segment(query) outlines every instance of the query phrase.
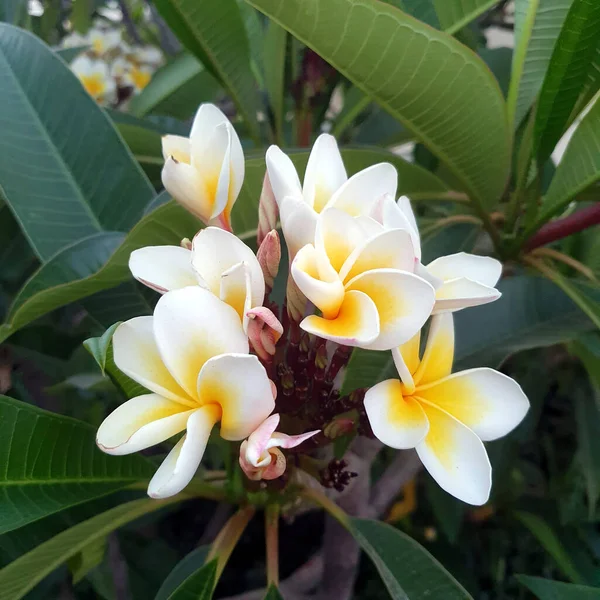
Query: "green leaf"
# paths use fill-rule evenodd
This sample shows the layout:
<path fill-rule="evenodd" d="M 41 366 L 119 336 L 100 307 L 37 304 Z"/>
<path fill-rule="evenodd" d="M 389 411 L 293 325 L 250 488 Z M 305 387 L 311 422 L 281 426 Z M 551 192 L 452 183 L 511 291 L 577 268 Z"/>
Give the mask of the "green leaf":
<path fill-rule="evenodd" d="M 534 135 L 536 143 L 535 150 L 541 161 L 547 158 L 566 129 L 574 107 L 585 85 L 590 67 L 600 40 L 600 4 L 594 0 L 573 0 L 554 48 L 541 90 L 535 117 Z"/>
<path fill-rule="evenodd" d="M 446 600 L 462 600 L 473 599 L 468 593 L 436 559 L 414 540 L 402 532 L 387 524 L 367 519 L 350 518 L 350 530 L 358 543 L 374 563 L 393 600 L 428 600 L 432 598 L 442 598 Z"/>
<path fill-rule="evenodd" d="M 168 596 L 168 600 L 209 600 L 213 597 L 213 592 L 217 579 L 217 569 L 218 561 L 216 558 L 196 571 L 186 579 Z"/>
<path fill-rule="evenodd" d="M 594 588 L 586 586 L 572 584 L 524 575 L 515 575 L 516 579 L 523 585 L 529 589 L 539 600 L 600 600 L 600 588 Z"/>
<path fill-rule="evenodd" d="M 26 3 L 22 0 L 0 0 L 0 21 L 17 25 L 25 9 Z"/>
<path fill-rule="evenodd" d="M 0 77 L 3 81 L 3 92 L 0 96 L 0 115 L 2 134 L 0 138 L 0 194 L 5 197 L 36 253 L 43 260 L 47 260 L 64 247 L 103 230 L 126 231 L 139 219 L 145 206 L 153 194 L 153 189 L 106 115 L 86 92 L 75 76 L 60 58 L 32 34 L 0 23 Z"/>
<path fill-rule="evenodd" d="M 279 140 L 282 141 L 283 129 L 285 68 L 286 54 L 287 34 L 286 30 L 273 21 L 269 21 L 266 32 L 264 42 L 264 54 L 263 59 L 265 84 L 274 118 L 275 126 L 275 130 Z"/>
<path fill-rule="evenodd" d="M 70 558 L 68 562 L 69 569 L 72 576 L 73 584 L 77 584 L 80 581 L 93 569 L 99 565 L 102 561 L 106 552 L 107 544 L 107 537 L 96 539 L 82 548 L 80 552 Z"/>
<path fill-rule="evenodd" d="M 504 101 L 497 83 L 481 59 L 447 34 L 436 31 L 396 9 L 377 0 L 331 0 L 324 4 L 317 0 L 247 0 L 314 50 L 409 129 L 452 170 L 478 202 L 489 207 L 494 206 L 505 186 L 509 168 L 510 142 Z"/>
<path fill-rule="evenodd" d="M 565 208 L 573 198 L 600 179 L 600 99 L 596 99 L 591 109 L 583 118 L 571 138 L 542 203 L 538 226 L 547 221 L 553 216 Z"/>
<path fill-rule="evenodd" d="M 197 548 L 185 556 L 175 567 L 169 574 L 162 584 L 156 595 L 155 600 L 168 600 L 177 589 L 192 575 L 203 566 L 210 550 L 210 546 L 206 545 Z"/>
<path fill-rule="evenodd" d="M 254 78 L 250 67 L 248 39 L 236 0 L 204 0 L 200 2 L 193 0 L 158 0 L 155 4 L 162 16 L 178 37 L 184 46 L 201 61 L 208 70 L 220 81 L 231 96 L 244 120 L 248 131 L 255 140 L 260 139 L 256 117 L 257 111 L 257 104 Z"/>
<path fill-rule="evenodd" d="M 434 0 L 384 0 L 386 3 L 396 7 L 417 19 L 433 27 L 439 28 L 439 22 L 434 4 Z"/>
<path fill-rule="evenodd" d="M 451 33 L 455 33 L 467 25 L 487 10 L 497 3 L 497 0 L 434 0 L 435 9 L 439 19 L 441 29 Z"/>
<path fill-rule="evenodd" d="M 0 463 L 2 467 L 0 474 L 0 534 L 9 531 L 68 507 L 105 495 L 138 481 L 151 477 L 155 467 L 142 456 L 113 457 L 102 453 L 95 445 L 95 429 L 82 422 L 48 412 L 5 396 L 0 396 Z"/>
<path fill-rule="evenodd" d="M 271 584 L 267 591 L 267 593 L 264 598 L 263 600 L 284 600 L 283 596 L 281 594 L 277 588 L 274 584 Z"/>
<path fill-rule="evenodd" d="M 176 496 L 168 500 L 159 501 L 150 499 L 137 500 L 123 504 L 89 519 L 55 536 L 0 570 L 0 584 L 3 600 L 19 600 L 47 575 L 89 545 L 120 527 L 142 516 L 160 509 L 174 502 L 180 501 L 181 497 Z"/>
<path fill-rule="evenodd" d="M 577 583 L 581 582 L 581 577 L 567 552 L 554 531 L 547 522 L 537 515 L 522 511 L 514 512 L 514 515 L 537 539 L 543 547 L 552 557 L 563 574 L 573 582 Z"/>
<path fill-rule="evenodd" d="M 68 64 L 72 62 L 77 56 L 83 52 L 89 49 L 89 45 L 85 45 L 81 46 L 60 48 L 54 48 L 54 52 L 64 60 Z"/>
<path fill-rule="evenodd" d="M 185 120 L 193 116 L 201 102 L 213 102 L 221 89 L 219 84 L 214 78 L 192 54 L 183 53 L 157 71 L 148 85 L 140 94 L 132 98 L 129 105 L 129 112 L 135 116 L 142 117 L 150 113 L 170 116 Z"/>
<path fill-rule="evenodd" d="M 83 342 L 83 345 L 94 358 L 100 367 L 102 374 L 105 374 L 107 355 L 114 333 L 119 324 L 120 323 L 116 323 L 109 328 L 108 328 L 102 336 L 88 339 Z"/>
<path fill-rule="evenodd" d="M 516 129 L 532 105 L 542 86 L 555 44 L 573 0 L 516 0 L 515 5 L 516 18 L 515 47 L 510 88 L 508 99 L 508 107 L 510 119 Z"/>

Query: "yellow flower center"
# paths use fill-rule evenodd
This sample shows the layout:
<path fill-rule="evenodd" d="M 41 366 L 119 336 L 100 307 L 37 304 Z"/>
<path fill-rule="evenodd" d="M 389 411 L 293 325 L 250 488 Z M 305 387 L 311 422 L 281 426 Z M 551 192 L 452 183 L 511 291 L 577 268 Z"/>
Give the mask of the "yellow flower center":
<path fill-rule="evenodd" d="M 104 43 L 101 37 L 96 37 L 92 42 L 92 47 L 95 54 L 99 55 L 103 54 L 104 50 Z"/>
<path fill-rule="evenodd" d="M 97 99 L 101 97 L 105 92 L 106 86 L 103 76 L 97 73 L 96 74 L 86 75 L 81 76 L 80 79 L 83 85 L 86 90 L 93 98 Z"/>
<path fill-rule="evenodd" d="M 151 77 L 150 73 L 146 71 L 142 71 L 141 69 L 133 68 L 131 72 L 131 77 L 133 81 L 136 88 L 140 90 L 146 87 L 150 81 Z"/>

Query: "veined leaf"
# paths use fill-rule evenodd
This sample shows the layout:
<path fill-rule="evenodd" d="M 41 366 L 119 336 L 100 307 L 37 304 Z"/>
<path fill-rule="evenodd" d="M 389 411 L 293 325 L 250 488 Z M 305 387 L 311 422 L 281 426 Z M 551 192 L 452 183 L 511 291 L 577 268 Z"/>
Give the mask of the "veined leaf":
<path fill-rule="evenodd" d="M 153 192 L 151 185 L 105 114 L 85 91 L 74 74 L 40 39 L 27 32 L 5 24 L 0 24 L 0 77 L 4 83 L 0 100 L 0 152 L 4 158 L 0 162 L 0 193 L 5 197 L 36 253 L 43 260 L 47 260 L 64 247 L 103 230 L 127 231 L 140 217 Z"/>
<path fill-rule="evenodd" d="M 192 575 L 203 566 L 210 550 L 210 546 L 200 546 L 185 556 L 175 567 L 164 581 L 156 595 L 155 600 L 169 600 L 174 592 L 180 587 L 185 580 Z"/>
<path fill-rule="evenodd" d="M 138 500 L 126 503 L 104 512 L 65 531 L 45 542 L 0 570 L 0 587 L 4 600 L 18 600 L 37 585 L 44 577 L 90 544 L 126 524 L 144 515 L 160 509 L 185 498 L 179 495 L 167 500 L 160 501 L 149 499 Z"/>
<path fill-rule="evenodd" d="M 183 53 L 157 71 L 148 85 L 140 94 L 132 98 L 129 107 L 130 114 L 141 117 L 151 113 L 170 116 L 185 120 L 193 116 L 201 102 L 213 102 L 222 87 L 195 57 L 187 53 Z"/>
<path fill-rule="evenodd" d="M 154 467 L 148 460 L 139 455 L 116 457 L 106 455 L 95 446 L 95 428 L 76 420 L 51 413 L 5 396 L 0 396 L 0 453 L 2 469 L 0 473 L 0 533 L 7 532 L 60 510 L 110 493 L 138 481 L 152 477 Z"/>
<path fill-rule="evenodd" d="M 83 547 L 80 552 L 71 557 L 68 562 L 69 569 L 72 576 L 73 584 L 77 584 L 80 581 L 93 569 L 99 565 L 102 561 L 106 552 L 107 542 L 107 537 L 96 539 L 89 544 Z"/>
<path fill-rule="evenodd" d="M 516 579 L 523 585 L 529 589 L 539 600 L 600 600 L 600 588 L 596 588 L 580 585 L 572 584 L 524 575 L 515 575 Z"/>
<path fill-rule="evenodd" d="M 81 46 L 74 47 L 56 48 L 53 49 L 55 53 L 63 59 L 66 63 L 70 63 L 80 54 L 85 51 L 89 49 L 89 45 L 85 45 Z"/>
<path fill-rule="evenodd" d="M 275 125 L 275 130 L 279 140 L 282 141 L 283 130 L 285 67 L 287 35 L 287 31 L 271 20 L 268 24 L 264 40 L 264 54 L 263 59 L 265 84 L 273 113 Z"/>
<path fill-rule="evenodd" d="M 156 6 L 163 17 L 176 34 L 184 46 L 201 61 L 208 70 L 220 81 L 231 96 L 244 119 L 247 129 L 255 140 L 260 139 L 257 123 L 257 103 L 254 77 L 251 72 L 249 46 L 246 32 L 236 0 L 204 0 L 200 2 L 193 0 L 157 0 Z"/>
<path fill-rule="evenodd" d="M 597 98 L 589 111 L 583 118 L 574 133 L 568 145 L 544 198 L 538 223 L 540 225 L 565 208 L 572 198 L 600 179 L 600 98 Z"/>
<path fill-rule="evenodd" d="M 326 3 L 315 0 L 247 0 L 314 50 L 407 127 L 450 168 L 481 205 L 493 206 L 504 188 L 508 176 L 510 140 L 504 101 L 497 83 L 482 61 L 449 35 L 434 30 L 400 11 L 377 0 L 331 0 Z"/>
<path fill-rule="evenodd" d="M 417 19 L 435 28 L 439 28 L 439 21 L 434 4 L 434 0 L 383 0 L 388 4 L 400 9 Z"/>
<path fill-rule="evenodd" d="M 213 597 L 213 592 L 217 579 L 217 568 L 218 562 L 216 558 L 197 570 L 186 579 L 168 596 L 168 600 L 209 600 Z"/>
<path fill-rule="evenodd" d="M 555 45 L 541 90 L 535 117 L 534 137 L 536 142 L 535 150 L 541 161 L 547 158 L 566 129 L 574 107 L 587 81 L 588 73 L 600 41 L 600 4 L 595 0 L 574 0 L 566 16 L 560 33 Z"/>

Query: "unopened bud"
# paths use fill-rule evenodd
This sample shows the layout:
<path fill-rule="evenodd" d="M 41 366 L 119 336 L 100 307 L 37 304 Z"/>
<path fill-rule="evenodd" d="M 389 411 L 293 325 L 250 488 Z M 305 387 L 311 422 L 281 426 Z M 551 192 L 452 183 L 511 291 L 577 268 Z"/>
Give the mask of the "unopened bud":
<path fill-rule="evenodd" d="M 286 291 L 287 309 L 290 319 L 296 323 L 298 323 L 303 319 L 306 308 L 307 300 L 303 293 L 300 290 L 291 276 L 288 276 Z"/>
<path fill-rule="evenodd" d="M 265 236 L 257 252 L 257 258 L 262 270 L 268 294 L 272 289 L 274 284 L 274 280 L 277 275 L 281 258 L 281 248 L 279 236 L 274 228 Z"/>
<path fill-rule="evenodd" d="M 276 228 L 278 217 L 278 208 L 268 175 L 266 172 L 259 201 L 259 214 L 257 234 L 257 245 L 260 246 L 269 232 Z"/>
<path fill-rule="evenodd" d="M 183 248 L 190 250 L 192 250 L 192 242 L 189 238 L 185 238 L 181 240 L 180 245 Z"/>
<path fill-rule="evenodd" d="M 338 417 L 325 426 L 324 433 L 329 439 L 334 439 L 350 433 L 355 429 L 355 420 L 346 416 L 344 417 Z"/>
<path fill-rule="evenodd" d="M 263 361 L 270 362 L 276 350 L 276 345 L 280 338 L 283 332 L 283 327 L 272 311 L 265 307 L 256 307 L 245 313 L 249 317 L 247 333 L 249 340 L 258 357 Z"/>

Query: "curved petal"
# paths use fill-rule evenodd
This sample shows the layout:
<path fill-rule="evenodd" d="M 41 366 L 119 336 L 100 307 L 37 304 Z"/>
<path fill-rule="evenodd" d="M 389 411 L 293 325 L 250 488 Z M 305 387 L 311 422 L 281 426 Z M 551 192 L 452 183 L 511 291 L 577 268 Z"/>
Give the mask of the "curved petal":
<path fill-rule="evenodd" d="M 468 504 L 477 505 L 485 504 L 489 497 L 491 486 L 491 466 L 484 445 L 476 434 L 449 414 L 423 402 L 422 406 L 429 421 L 430 428 L 426 438 L 416 446 L 416 450 L 423 464 L 430 474 L 445 491 Z"/>
<path fill-rule="evenodd" d="M 209 227 L 200 231 L 194 238 L 192 244 L 192 267 L 207 285 L 210 290 L 216 295 L 220 295 L 222 275 L 232 267 L 242 262 L 246 264 L 250 274 L 252 290 L 251 308 L 262 305 L 264 298 L 265 290 L 264 277 L 258 260 L 251 249 L 232 233 L 216 227 Z"/>
<path fill-rule="evenodd" d="M 295 167 L 291 160 L 278 146 L 273 145 L 268 148 L 265 156 L 268 175 L 275 198 L 281 210 L 281 203 L 285 197 L 292 197 L 305 203 L 302 194 L 302 187 Z"/>
<path fill-rule="evenodd" d="M 249 269 L 245 262 L 241 262 L 224 272 L 221 277 L 220 296 L 221 300 L 234 308 L 238 314 L 242 322 L 244 331 L 247 332 L 249 318 L 247 314 L 252 307 L 251 304 L 251 278 Z"/>
<path fill-rule="evenodd" d="M 402 196 L 396 204 L 392 196 L 386 195 L 381 202 L 381 221 L 386 229 L 403 229 L 409 232 L 412 240 L 415 254 L 419 261 L 421 258 L 421 249 L 420 238 L 415 218 L 411 208 L 407 196 Z"/>
<path fill-rule="evenodd" d="M 103 421 L 98 430 L 96 440 L 98 447 L 106 453 L 114 455 L 127 455 L 148 448 L 162 442 L 185 429 L 188 417 L 195 411 L 177 402 L 167 399 L 156 394 L 148 394 L 139 396 L 127 401 L 115 410 Z"/>
<path fill-rule="evenodd" d="M 313 207 L 317 213 L 321 212 L 334 193 L 347 181 L 347 175 L 337 143 L 334 137 L 328 134 L 321 134 L 316 140 L 312 148 L 307 165 L 304 178 L 303 191 L 304 199 L 309 206 Z"/>
<path fill-rule="evenodd" d="M 315 240 L 315 233 L 317 221 L 317 213 L 301 199 L 298 199 L 291 196 L 285 196 L 279 204 L 280 212 L 280 219 L 284 236 L 288 249 L 289 258 L 291 262 L 298 251 L 307 244 L 314 244 Z"/>
<path fill-rule="evenodd" d="M 435 313 L 448 312 L 453 312 L 465 308 L 475 306 L 492 302 L 500 298 L 501 294 L 496 288 L 490 287 L 484 285 L 465 278 L 462 278 L 444 282 L 441 287 L 436 290 L 436 302 L 434 310 Z"/>
<path fill-rule="evenodd" d="M 416 259 L 410 234 L 407 230 L 394 229 L 385 231 L 356 248 L 345 262 L 340 272 L 340 279 L 345 282 L 350 280 L 364 272 L 376 269 L 387 268 L 404 271 L 413 272 L 416 264 Z"/>
<path fill-rule="evenodd" d="M 364 215 L 360 215 L 354 219 L 361 229 L 363 233 L 363 239 L 365 240 L 375 236 L 385 231 L 384 227 L 372 217 Z"/>
<path fill-rule="evenodd" d="M 314 315 L 306 317 L 300 324 L 303 330 L 326 339 L 350 346 L 365 347 L 379 336 L 379 318 L 376 306 L 368 296 L 358 291 L 350 291 L 345 294 L 336 319 L 327 319 Z"/>
<path fill-rule="evenodd" d="M 198 396 L 202 404 L 218 404 L 222 410 L 220 435 L 225 439 L 235 441 L 241 440 L 249 436 L 269 415 L 273 411 L 275 404 L 270 381 L 263 367 L 256 356 L 244 354 L 227 354 L 215 357 L 206 362 L 198 378 Z"/>
<path fill-rule="evenodd" d="M 196 286 L 170 292 L 159 299 L 154 312 L 154 336 L 161 356 L 165 365 L 182 388 L 193 398 L 197 398 L 197 382 L 199 373 L 206 362 L 213 357 L 230 352 L 247 353 L 249 348 L 248 342 L 237 312 L 208 291 Z"/>
<path fill-rule="evenodd" d="M 213 156 L 214 163 L 212 166 L 210 161 L 203 159 L 202 164 L 202 169 L 208 169 L 208 174 L 206 183 L 207 187 L 207 195 L 214 191 L 212 189 L 213 184 L 212 175 L 213 172 L 218 172 L 218 177 L 214 193 L 214 199 L 212 207 L 211 219 L 215 219 L 224 212 L 229 203 L 233 204 L 235 198 L 230 198 L 231 170 L 231 134 L 232 128 L 230 124 L 218 126 L 213 135 L 213 139 L 211 145 L 211 156 Z M 219 161 L 217 157 L 221 157 Z"/>
<path fill-rule="evenodd" d="M 382 195 L 389 194 L 395 197 L 397 186 L 397 173 L 395 167 L 389 163 L 380 163 L 360 171 L 348 179 L 346 183 L 333 195 L 326 208 L 335 207 L 353 216 L 364 215 L 369 215 L 374 205 Z"/>
<path fill-rule="evenodd" d="M 413 448 L 424 439 L 428 432 L 429 426 L 425 413 L 419 402 L 409 396 L 403 398 L 402 385 L 397 379 L 391 379 L 379 383 L 368 390 L 364 399 L 365 410 L 374 434 L 380 441 L 389 446 L 398 449 L 406 449 Z"/>
<path fill-rule="evenodd" d="M 427 270 L 433 275 L 444 281 L 454 280 L 460 278 L 465 278 L 488 287 L 494 287 L 499 280 L 502 273 L 502 263 L 495 259 L 487 256 L 482 256 L 461 252 L 455 254 L 439 257 L 427 265 Z"/>
<path fill-rule="evenodd" d="M 523 420 L 529 408 L 529 402 L 521 388 L 514 380 L 490 368 L 477 368 L 456 373 L 423 387 L 418 387 L 417 394 L 424 399 L 447 412 L 471 429 L 484 441 L 490 441 L 508 434 Z"/>
<path fill-rule="evenodd" d="M 262 423 L 252 432 L 243 446 L 240 450 L 240 455 L 244 455 L 245 461 L 256 467 L 266 466 L 261 463 L 261 459 L 265 452 L 268 448 L 268 444 L 280 421 L 280 414 L 273 414 Z"/>
<path fill-rule="evenodd" d="M 451 374 L 454 354 L 454 327 L 453 318 L 451 313 L 441 315 L 437 315 L 432 319 L 428 334 L 427 341 L 423 357 L 417 370 L 414 374 L 414 381 L 418 389 L 423 385 L 437 381 Z"/>
<path fill-rule="evenodd" d="M 404 195 L 397 200 L 397 205 L 404 215 L 408 220 L 413 230 L 418 236 L 419 232 L 418 225 L 408 196 Z"/>
<path fill-rule="evenodd" d="M 190 142 L 188 138 L 176 135 L 166 135 L 161 138 L 163 157 L 166 161 L 169 157 L 173 157 L 177 162 L 190 164 L 191 158 Z"/>
<path fill-rule="evenodd" d="M 292 435 L 291 436 L 284 433 L 276 432 L 271 436 L 267 446 L 269 448 L 282 447 L 280 448 L 290 449 L 298 446 L 302 443 L 320 432 L 320 430 L 312 430 L 302 434 Z"/>
<path fill-rule="evenodd" d="M 420 331 L 411 340 L 401 346 L 392 349 L 392 356 L 395 367 L 405 388 L 405 393 L 412 394 L 416 388 L 414 381 L 413 375 L 416 369 L 413 363 L 413 351 L 416 339 L 416 354 L 417 366 L 419 362 L 419 351 Z"/>
<path fill-rule="evenodd" d="M 149 316 L 143 316 L 131 319 L 119 325 L 113 336 L 113 348 L 115 365 L 126 375 L 149 390 L 167 398 L 192 407 L 196 406 L 195 402 L 181 387 L 172 376 L 163 362 L 154 338 L 153 317 Z"/>
<path fill-rule="evenodd" d="M 389 269 L 376 269 L 362 274 L 356 277 L 346 285 L 346 290 L 358 290 L 369 296 L 377 308 L 380 324 L 380 336 L 365 348 L 381 350 L 388 350 L 403 344 L 412 338 L 423 326 L 430 315 L 434 304 L 435 294 L 432 286 L 427 282 L 411 273 Z"/>
<path fill-rule="evenodd" d="M 192 412 L 187 421 L 187 432 L 166 457 L 151 480 L 148 487 L 148 495 L 153 498 L 164 498 L 172 496 L 183 490 L 188 484 L 194 475 L 201 461 L 213 427 L 220 416 L 220 410 L 214 406 L 206 406 Z"/>
<path fill-rule="evenodd" d="M 198 281 L 191 266 L 191 254 L 188 249 L 177 246 L 149 246 L 132 251 L 129 261 L 129 268 L 133 276 L 143 284 L 161 293 L 193 285 L 197 285 Z"/>
<path fill-rule="evenodd" d="M 229 124 L 229 121 L 225 114 L 215 105 L 211 103 L 202 103 L 199 107 L 194 117 L 190 133 L 190 141 L 201 153 L 210 151 L 210 145 L 209 141 L 212 134 L 216 128 L 225 124 Z"/>
<path fill-rule="evenodd" d="M 344 296 L 344 286 L 333 270 L 327 280 L 323 280 L 319 271 L 318 252 L 312 245 L 305 245 L 296 255 L 292 263 L 291 270 L 293 279 L 300 290 L 323 314 L 326 319 L 335 318 L 339 312 Z"/>
<path fill-rule="evenodd" d="M 165 188 L 174 199 L 205 223 L 209 221 L 212 208 L 212 201 L 206 194 L 204 186 L 200 184 L 197 172 L 191 165 L 176 161 L 171 155 L 166 161 L 161 173 L 162 182 Z"/>

